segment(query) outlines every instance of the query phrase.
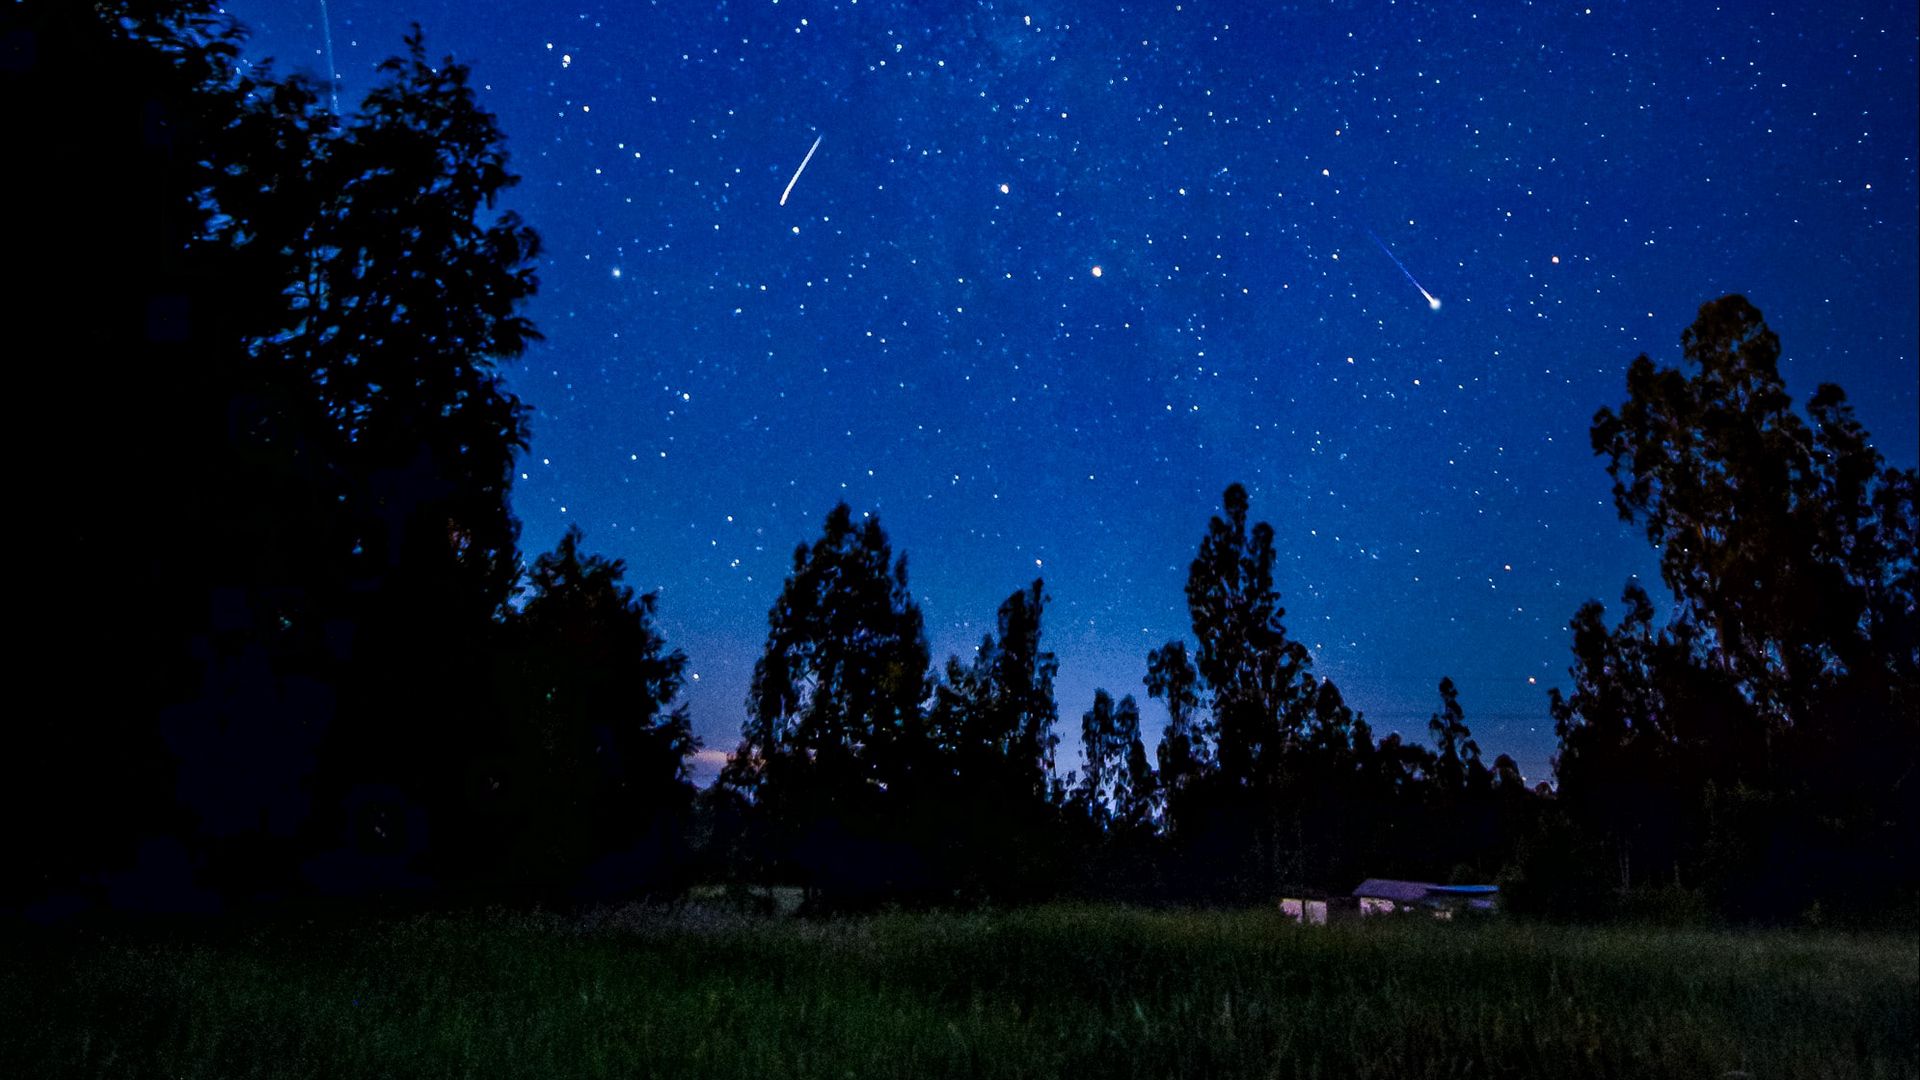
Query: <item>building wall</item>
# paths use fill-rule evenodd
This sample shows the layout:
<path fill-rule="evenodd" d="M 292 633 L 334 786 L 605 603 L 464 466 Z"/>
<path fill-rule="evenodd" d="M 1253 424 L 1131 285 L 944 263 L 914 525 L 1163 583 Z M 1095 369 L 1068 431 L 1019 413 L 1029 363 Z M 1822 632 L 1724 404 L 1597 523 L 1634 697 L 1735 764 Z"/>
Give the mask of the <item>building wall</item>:
<path fill-rule="evenodd" d="M 1281 914 L 1298 922 L 1311 925 L 1325 925 L 1328 917 L 1328 903 L 1323 900 L 1306 900 L 1295 898 L 1283 898 L 1280 903 Z"/>

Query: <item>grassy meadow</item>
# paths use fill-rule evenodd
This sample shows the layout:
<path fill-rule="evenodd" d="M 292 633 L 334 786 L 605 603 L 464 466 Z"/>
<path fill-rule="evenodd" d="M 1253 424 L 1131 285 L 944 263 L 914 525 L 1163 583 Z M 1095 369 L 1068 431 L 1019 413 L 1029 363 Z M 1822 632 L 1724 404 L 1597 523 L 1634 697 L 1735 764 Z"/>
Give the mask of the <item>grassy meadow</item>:
<path fill-rule="evenodd" d="M 0 929 L 0 1074 L 11 1076 L 189 1077 L 536 1076 L 898 1077 L 911 1076 L 1162 1077 L 1920 1077 L 1920 947 L 1911 935 L 1552 928 L 1505 921 L 1452 925 L 1390 920 L 1324 928 L 1295 926 L 1270 913 L 1155 913 L 1109 908 L 1052 908 L 988 915 L 892 915 L 841 921 L 763 920 L 695 908 L 669 912 L 633 908 L 584 916 L 506 914 L 421 917 L 348 926 L 293 922 L 247 927 L 52 930 L 15 924 Z"/>

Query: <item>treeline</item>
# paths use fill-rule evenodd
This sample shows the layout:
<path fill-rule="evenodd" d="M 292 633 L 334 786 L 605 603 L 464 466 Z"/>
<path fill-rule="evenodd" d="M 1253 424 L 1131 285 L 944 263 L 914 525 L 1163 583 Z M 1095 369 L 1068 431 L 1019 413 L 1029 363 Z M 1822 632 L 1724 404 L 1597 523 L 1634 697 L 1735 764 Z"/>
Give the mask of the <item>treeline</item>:
<path fill-rule="evenodd" d="M 1534 801 L 1510 758 L 1482 761 L 1451 680 L 1441 680 L 1431 748 L 1375 735 L 1330 681 L 1313 678 L 1308 650 L 1288 636 L 1273 578 L 1273 530 L 1248 521 L 1248 495 L 1235 484 L 1205 533 L 1187 579 L 1194 645 L 1171 641 L 1148 656 L 1147 693 L 1164 701 L 1171 720 L 1152 752 L 1135 698 L 1100 691 L 1079 724 L 1083 766 L 1064 771 L 1056 756 L 1055 658 L 1042 646 L 1043 582 L 1012 592 L 971 660 L 951 656 L 935 675 L 902 558 L 894 556 L 877 518 L 856 523 L 844 503 L 829 514 L 822 538 L 796 551 L 752 685 L 742 742 L 703 803 L 710 819 L 728 823 L 708 840 L 739 880 L 798 882 L 820 905 L 1003 903 L 1066 893 L 1147 901 L 1254 902 L 1271 899 L 1280 884 L 1348 887 L 1370 872 L 1492 879 L 1506 862 Z"/>
<path fill-rule="evenodd" d="M 1511 908 L 1554 916 L 1783 921 L 1913 914 L 1917 671 L 1914 471 L 1887 468 L 1834 386 L 1821 386 L 1802 419 L 1781 387 L 1778 341 L 1743 297 L 1709 302 L 1682 339 L 1689 370 L 1658 369 L 1644 356 L 1629 368 L 1627 402 L 1595 414 L 1592 445 L 1609 463 L 1621 516 L 1646 528 L 1676 602 L 1664 620 L 1639 584 L 1627 584 L 1624 616 L 1611 628 L 1596 601 L 1573 617 L 1572 692 L 1551 691 L 1557 785 L 1528 787 L 1507 755 L 1485 761 L 1453 682 L 1442 678 L 1426 744 L 1376 734 L 1287 632 L 1274 579 L 1273 529 L 1250 522 L 1248 493 L 1233 484 L 1203 532 L 1185 584 L 1192 635 L 1146 655 L 1144 689 L 1169 718 L 1156 746 L 1133 698 L 1099 691 L 1079 725 L 1082 766 L 1067 772 L 1056 759 L 1055 658 L 1041 646 L 1043 582 L 1012 592 L 970 662 L 951 656 L 935 675 L 905 574 L 877 520 L 836 506 L 820 539 L 796 550 L 755 675 L 743 737 L 718 785 L 702 795 L 708 857 L 723 856 L 734 880 L 799 884 L 819 907 L 1008 902 L 1062 894 L 1157 903 L 1261 903 L 1282 893 L 1345 892 L 1366 875 L 1499 883 Z"/>
<path fill-rule="evenodd" d="M 585 552 L 577 529 L 528 562 L 506 497 L 530 418 L 498 372 L 539 335 L 518 311 L 534 291 L 538 236 L 493 202 L 512 182 L 501 135 L 456 62 L 430 63 L 417 32 L 352 115 L 331 116 L 313 82 L 238 62 L 239 31 L 204 0 L 13 4 L 4 37 L 8 133 L 32 169 L 16 171 L 16 258 L 31 274 L 8 298 L 25 403 L 66 420 L 41 442 L 22 494 L 51 531 L 21 573 L 19 670 L 40 704 L 14 714 L 8 751 L 9 902 L 49 911 L 100 903 L 203 908 L 314 896 L 513 903 L 677 896 L 693 881 L 802 885 L 816 910 L 1013 903 L 1065 895 L 1186 903 L 1269 903 L 1280 889 L 1345 891 L 1364 875 L 1501 882 L 1514 908 L 1585 918 L 1626 909 L 1773 920 L 1873 914 L 1914 900 L 1920 657 L 1914 471 L 1888 468 L 1834 386 L 1796 413 L 1777 372 L 1778 341 L 1742 297 L 1710 302 L 1684 337 L 1685 368 L 1633 362 L 1624 403 L 1593 418 L 1618 510 L 1659 548 L 1670 613 L 1630 582 L 1617 622 L 1592 602 L 1575 615 L 1571 690 L 1553 693 L 1556 785 L 1528 788 L 1507 756 L 1484 760 L 1452 681 L 1441 679 L 1425 740 L 1374 732 L 1285 630 L 1272 537 L 1235 484 L 1201 534 L 1185 587 L 1192 635 L 1149 652 L 1140 688 L 1169 719 L 1155 740 L 1132 694 L 1100 692 L 1079 723 L 1081 763 L 1064 768 L 1041 581 L 1011 591 L 977 652 L 935 665 L 905 570 L 877 519 L 835 506 L 818 538 L 800 546 L 770 615 L 739 744 L 715 787 L 696 794 L 686 772 L 695 744 L 680 696 L 686 659 L 654 629 L 654 599 L 624 585 L 622 563 Z"/>

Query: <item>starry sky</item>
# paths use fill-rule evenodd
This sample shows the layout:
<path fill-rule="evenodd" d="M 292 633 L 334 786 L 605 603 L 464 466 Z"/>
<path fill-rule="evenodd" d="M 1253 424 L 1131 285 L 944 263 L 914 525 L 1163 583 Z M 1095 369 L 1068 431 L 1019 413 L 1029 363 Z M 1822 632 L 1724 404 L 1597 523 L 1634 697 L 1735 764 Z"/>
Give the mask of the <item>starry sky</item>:
<path fill-rule="evenodd" d="M 909 567 L 936 658 L 971 652 L 1009 592 L 1043 575 L 1067 761 L 1095 687 L 1139 695 L 1154 732 L 1165 719 L 1141 688 L 1148 648 L 1187 634 L 1185 570 L 1227 483 L 1247 485 L 1254 518 L 1274 524 L 1286 625 L 1376 728 L 1424 737 L 1440 677 L 1452 675 L 1479 743 L 1545 780 L 1554 743 L 1545 692 L 1568 681 L 1570 616 L 1586 598 L 1614 601 L 1630 575 L 1658 585 L 1653 551 L 1616 513 L 1585 432 L 1594 409 L 1623 400 L 1625 366 L 1638 353 L 1677 363 L 1679 334 L 1706 299 L 1744 292 L 1781 336 L 1789 392 L 1840 382 L 1891 464 L 1915 465 L 1917 348 L 1916 13 L 1912 4 L 1494 3 L 1372 4 L 589 0 L 237 0 L 226 9 L 254 29 L 248 57 L 324 76 L 329 24 L 343 103 L 351 106 L 415 20 L 433 52 L 469 63 L 524 180 L 507 201 L 544 235 L 543 289 L 528 311 L 547 337 L 511 370 L 510 386 L 537 410 L 513 498 L 528 552 L 550 549 L 570 522 L 659 598 L 659 627 L 686 653 L 702 783 L 737 740 L 749 677 L 790 558 L 837 500 L 879 515 Z"/>

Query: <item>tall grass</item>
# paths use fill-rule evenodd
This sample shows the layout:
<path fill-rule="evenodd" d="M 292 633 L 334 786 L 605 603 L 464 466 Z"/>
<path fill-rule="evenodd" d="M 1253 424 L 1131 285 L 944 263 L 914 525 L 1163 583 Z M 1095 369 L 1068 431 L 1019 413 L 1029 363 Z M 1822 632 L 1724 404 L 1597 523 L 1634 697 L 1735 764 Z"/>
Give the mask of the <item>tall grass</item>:
<path fill-rule="evenodd" d="M 685 1076 L 1438 1077 L 1442 1076 L 1909 1077 L 1920 1075 L 1916 998 L 1920 949 L 1910 936 L 1553 928 L 1505 922 L 1448 926 L 1404 921 L 1303 929 L 1267 913 L 1149 913 L 1107 908 L 1051 908 L 1000 915 L 906 915 L 821 923 L 630 911 L 588 919 L 517 915 L 436 917 L 350 927 L 277 926 L 238 931 L 82 935 L 10 928 L 4 937 L 0 1074 L 15 1076 Z"/>

